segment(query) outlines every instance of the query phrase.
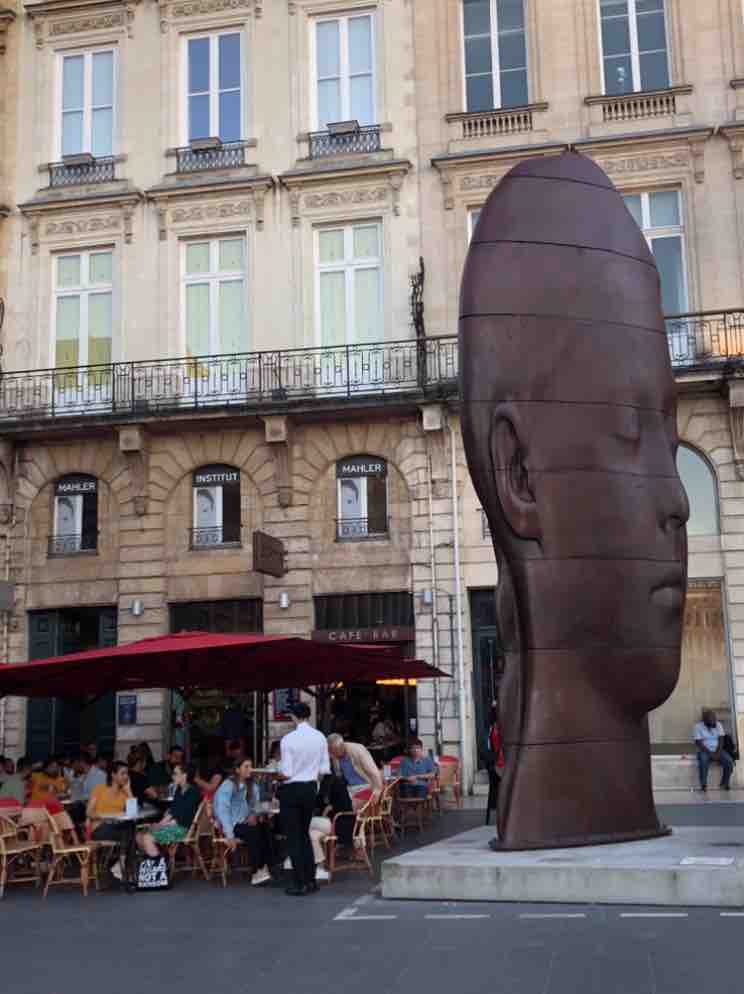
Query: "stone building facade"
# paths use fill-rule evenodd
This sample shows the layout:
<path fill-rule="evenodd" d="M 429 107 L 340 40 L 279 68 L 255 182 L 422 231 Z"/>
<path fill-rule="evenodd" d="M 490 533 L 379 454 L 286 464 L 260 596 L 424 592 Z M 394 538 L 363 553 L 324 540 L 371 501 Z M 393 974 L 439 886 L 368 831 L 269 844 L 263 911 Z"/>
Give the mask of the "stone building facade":
<path fill-rule="evenodd" d="M 682 782 L 693 774 L 680 757 L 700 706 L 718 706 L 733 733 L 744 734 L 744 439 L 737 365 L 744 348 L 740 308 L 744 254 L 744 14 L 738 0 L 698 6 L 677 0 L 198 0 L 18 0 L 0 15 L 0 58 L 7 82 L 0 93 L 0 294 L 5 300 L 0 418 L 4 562 L 16 586 L 16 606 L 7 621 L 5 658 L 14 661 L 67 649 L 81 639 L 122 642 L 170 631 L 180 609 L 238 611 L 248 603 L 264 631 L 308 635 L 317 630 L 322 598 L 358 595 L 377 607 L 380 632 L 394 624 L 371 595 L 406 596 L 405 642 L 453 676 L 415 689 L 418 728 L 430 746 L 463 753 L 466 782 L 474 778 L 486 704 L 497 687 L 500 656 L 491 593 L 498 581 L 490 541 L 464 462 L 458 424 L 455 338 L 460 274 L 478 210 L 499 178 L 519 159 L 573 148 L 599 161 L 621 190 L 657 256 L 681 401 L 679 424 L 693 514 L 690 532 L 690 591 L 681 686 L 652 722 L 658 783 Z M 135 722 L 111 729 L 117 748 L 146 737 L 158 750 L 171 734 L 170 697 L 152 688 L 138 694 Z M 9 700 L 2 707 L 0 747 L 18 755 L 59 716 Z M 288 572 L 277 579 L 253 569 L 251 535 L 259 529 L 285 542 Z"/>

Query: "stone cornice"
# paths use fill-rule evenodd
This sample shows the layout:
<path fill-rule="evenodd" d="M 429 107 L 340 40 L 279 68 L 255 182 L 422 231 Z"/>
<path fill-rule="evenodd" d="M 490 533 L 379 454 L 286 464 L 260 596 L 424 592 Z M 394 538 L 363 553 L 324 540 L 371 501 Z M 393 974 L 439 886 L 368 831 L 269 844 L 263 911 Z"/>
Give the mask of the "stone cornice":
<path fill-rule="evenodd" d="M 147 197 L 157 208 L 159 237 L 162 242 L 168 238 L 168 224 L 211 221 L 223 219 L 255 217 L 256 229 L 263 230 L 266 195 L 275 187 L 273 177 L 264 175 L 241 179 L 229 179 L 218 185 L 214 183 L 188 187 L 179 187 L 175 185 L 163 185 L 146 190 Z M 231 195 L 233 199 L 228 201 L 221 198 Z"/>
<path fill-rule="evenodd" d="M 305 187 L 337 181 L 351 179 L 355 180 L 387 178 L 391 175 L 407 174 L 413 166 L 409 160 L 400 160 L 368 161 L 361 163 L 330 163 L 321 167 L 293 169 L 282 173 L 278 178 L 281 184 L 288 189 Z"/>
<path fill-rule="evenodd" d="M 651 131 L 640 131 L 607 136 L 579 139 L 571 143 L 571 147 L 583 152 L 595 149 L 604 151 L 616 147 L 620 149 L 630 146 L 640 147 L 653 145 L 666 144 L 677 141 L 683 143 L 707 141 L 715 132 L 715 128 L 711 126 L 700 126 L 698 127 L 662 129 Z"/>
<path fill-rule="evenodd" d="M 4 204 L 0 203 L 0 220 L 4 219 L 9 216 L 11 212 L 11 208 Z"/>
<path fill-rule="evenodd" d="M 6 8 L 0 8 L 0 55 L 4 54 L 6 50 L 6 40 L 8 28 L 16 20 L 16 15 L 13 10 Z"/>
<path fill-rule="evenodd" d="M 270 175 L 249 175 L 251 176 L 227 177 L 218 181 L 212 180 L 206 180 L 181 184 L 176 182 L 160 184 L 156 186 L 148 188 L 145 192 L 148 199 L 154 202 L 164 202 L 229 193 L 244 193 L 256 189 L 271 190 L 274 185 L 274 178 Z"/>
<path fill-rule="evenodd" d="M 311 210 L 326 210 L 342 206 L 346 208 L 368 204 L 383 204 L 390 199 L 393 214 L 398 215 L 400 211 L 400 192 L 406 176 L 412 167 L 410 160 L 386 160 L 382 161 L 360 163 L 352 166 L 336 163 L 320 169 L 294 169 L 279 175 L 279 181 L 288 190 L 292 223 L 295 228 L 300 224 L 302 207 Z M 370 186 L 375 180 L 385 185 Z M 339 188 L 333 184 L 343 184 Z"/>
<path fill-rule="evenodd" d="M 718 131 L 728 142 L 732 159 L 732 172 L 736 180 L 744 178 L 744 121 L 734 121 L 720 126 Z"/>
<path fill-rule="evenodd" d="M 655 97 L 676 96 L 688 95 L 693 92 L 693 88 L 692 84 L 681 84 L 660 90 L 642 91 L 634 91 L 627 93 L 611 95 L 603 94 L 599 94 L 588 96 L 584 99 L 584 103 L 589 106 L 610 103 L 618 101 L 635 99 L 651 99 Z"/>
<path fill-rule="evenodd" d="M 127 2 L 139 2 L 139 0 L 36 0 L 25 0 L 24 5 L 25 12 L 32 18 L 44 16 L 83 12 L 90 13 L 97 11 L 104 11 L 125 6 Z"/>
<path fill-rule="evenodd" d="M 18 208 L 21 213 L 27 216 L 52 214 L 70 210 L 93 209 L 104 207 L 117 207 L 122 208 L 136 206 L 143 198 L 142 191 L 130 188 L 124 190 L 95 193 L 67 193 L 64 197 L 43 195 L 36 197 L 29 201 L 18 204 Z"/>

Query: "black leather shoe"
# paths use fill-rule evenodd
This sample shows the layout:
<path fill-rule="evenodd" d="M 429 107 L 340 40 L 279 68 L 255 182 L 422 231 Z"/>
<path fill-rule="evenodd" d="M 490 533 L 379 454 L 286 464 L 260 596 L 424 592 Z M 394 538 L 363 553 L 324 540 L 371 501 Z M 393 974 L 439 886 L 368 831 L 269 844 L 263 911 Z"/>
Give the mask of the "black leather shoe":
<path fill-rule="evenodd" d="M 319 886 L 317 882 L 313 880 L 313 882 L 305 886 L 305 893 L 309 894 L 311 893 L 315 893 L 319 891 Z"/>
<path fill-rule="evenodd" d="M 285 890 L 285 893 L 289 896 L 305 896 L 308 892 L 307 887 L 290 887 Z"/>

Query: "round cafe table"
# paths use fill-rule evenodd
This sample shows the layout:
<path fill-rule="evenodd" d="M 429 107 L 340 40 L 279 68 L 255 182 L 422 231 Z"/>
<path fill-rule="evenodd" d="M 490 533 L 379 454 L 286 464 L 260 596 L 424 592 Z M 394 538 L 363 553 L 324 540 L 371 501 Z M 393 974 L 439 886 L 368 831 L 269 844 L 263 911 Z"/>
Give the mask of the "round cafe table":
<path fill-rule="evenodd" d="M 157 806 L 146 804 L 138 806 L 137 814 L 132 815 L 126 813 L 99 815 L 95 821 L 116 824 L 121 824 L 127 828 L 120 846 L 124 865 L 123 880 L 125 887 L 130 893 L 136 889 L 135 870 L 136 828 L 138 823 L 144 821 L 151 821 L 159 817 L 161 813 Z"/>

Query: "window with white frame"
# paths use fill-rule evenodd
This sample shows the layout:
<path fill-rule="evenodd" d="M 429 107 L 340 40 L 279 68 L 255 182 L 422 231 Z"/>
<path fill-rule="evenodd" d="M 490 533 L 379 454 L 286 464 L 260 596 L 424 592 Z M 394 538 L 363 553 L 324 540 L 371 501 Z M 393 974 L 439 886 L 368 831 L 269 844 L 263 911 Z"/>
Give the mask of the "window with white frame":
<path fill-rule="evenodd" d="M 381 224 L 374 221 L 337 227 L 320 228 L 316 230 L 317 246 L 317 324 L 319 344 L 325 346 L 379 342 L 383 336 L 381 241 Z"/>
<path fill-rule="evenodd" d="M 604 94 L 615 95 L 638 91 L 651 91 L 668 88 L 670 84 L 667 36 L 665 17 L 665 0 L 599 0 Z"/>
<path fill-rule="evenodd" d="M 314 76 L 314 100 L 313 127 L 324 131 L 330 123 L 355 120 L 363 127 L 376 123 L 374 49 L 374 14 L 366 13 L 340 17 L 315 19 L 312 24 Z"/>
<path fill-rule="evenodd" d="M 241 33 L 235 31 L 185 38 L 185 85 L 186 89 L 185 138 L 187 142 L 207 138 L 218 138 L 223 143 L 239 141 L 243 138 L 243 62 Z"/>
<path fill-rule="evenodd" d="M 242 235 L 183 242 L 183 301 L 186 351 L 189 356 L 208 356 L 243 353 L 248 350 L 248 323 L 246 303 L 245 239 Z"/>
<path fill-rule="evenodd" d="M 387 464 L 385 460 L 365 455 L 359 455 L 339 460 L 336 465 L 338 514 L 337 525 L 337 539 L 356 539 L 388 534 L 387 501 Z"/>
<path fill-rule="evenodd" d="M 96 157 L 105 157 L 113 154 L 114 146 L 115 66 L 115 54 L 113 49 L 106 49 L 65 54 L 59 57 L 59 91 L 60 95 L 59 144 L 59 155 L 64 156 L 89 153 Z"/>
<path fill-rule="evenodd" d="M 688 291 L 685 258 L 681 195 L 677 189 L 624 195 L 625 203 L 645 236 L 653 255 L 660 275 L 663 313 L 669 315 L 684 313 L 688 307 Z"/>
<path fill-rule="evenodd" d="M 55 278 L 55 317 L 54 328 L 55 350 L 54 363 L 56 368 L 105 364 L 112 362 L 113 286 L 113 253 L 110 249 L 56 255 L 54 260 Z"/>
<path fill-rule="evenodd" d="M 473 208 L 468 210 L 468 244 L 471 241 L 476 227 L 482 211 L 482 208 Z"/>
<path fill-rule="evenodd" d="M 473 112 L 526 105 L 528 101 L 528 84 L 524 0 L 463 0 L 463 20 L 465 99 L 466 110 Z"/>

